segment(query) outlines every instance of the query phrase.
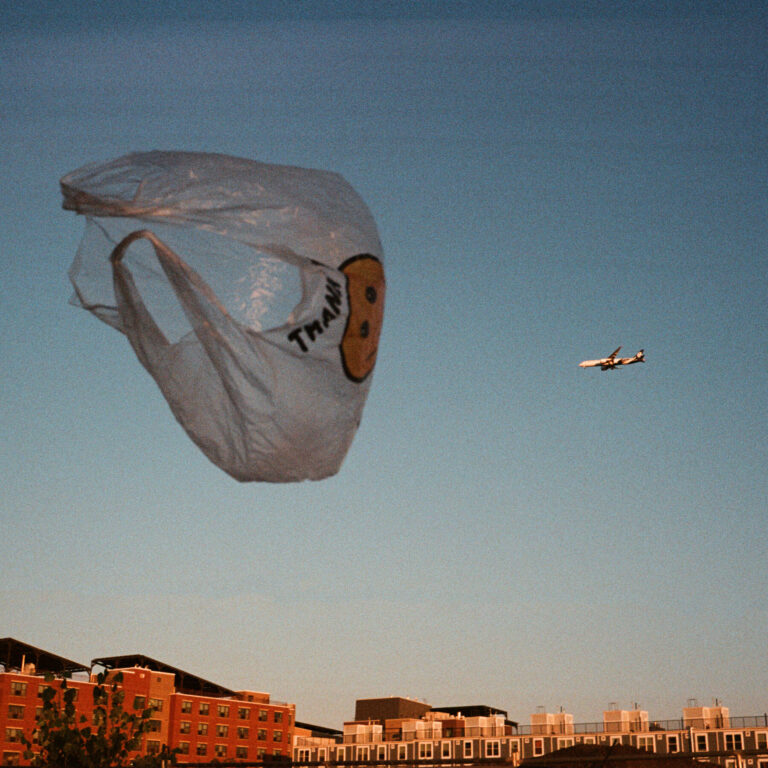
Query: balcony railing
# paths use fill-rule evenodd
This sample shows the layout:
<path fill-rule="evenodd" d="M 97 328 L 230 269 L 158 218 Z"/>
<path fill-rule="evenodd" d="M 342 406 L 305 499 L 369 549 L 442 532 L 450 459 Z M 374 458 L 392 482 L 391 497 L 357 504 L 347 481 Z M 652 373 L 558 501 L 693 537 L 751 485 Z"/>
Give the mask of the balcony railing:
<path fill-rule="evenodd" d="M 707 728 L 707 723 L 712 721 L 697 719 L 685 720 L 681 718 L 665 720 L 650 720 L 646 722 L 617 722 L 608 724 L 600 722 L 575 723 L 569 726 L 565 725 L 519 725 L 512 731 L 514 735 L 537 735 L 541 736 L 554 735 L 585 734 L 601 733 L 610 734 L 648 732 L 653 731 L 677 731 L 686 730 L 690 727 L 701 730 L 712 729 L 739 729 L 768 727 L 768 714 L 749 716 L 730 716 L 725 723 Z"/>

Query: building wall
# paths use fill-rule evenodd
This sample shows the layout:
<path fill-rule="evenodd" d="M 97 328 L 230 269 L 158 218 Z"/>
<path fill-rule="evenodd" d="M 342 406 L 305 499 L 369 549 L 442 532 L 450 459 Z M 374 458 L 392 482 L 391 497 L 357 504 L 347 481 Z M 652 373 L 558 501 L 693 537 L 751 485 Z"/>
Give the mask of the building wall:
<path fill-rule="evenodd" d="M 163 745 L 182 748 L 179 762 L 209 762 L 215 759 L 243 759 L 256 760 L 268 755 L 291 756 L 295 715 L 295 705 L 270 702 L 268 694 L 245 692 L 232 697 L 198 696 L 176 692 L 174 685 L 174 675 L 141 668 L 110 671 L 106 684 L 120 671 L 124 677 L 119 687 L 124 693 L 124 709 L 129 712 L 152 708 L 150 727 L 137 754 L 159 751 Z M 48 684 L 42 675 L 25 675 L 4 671 L 0 676 L 0 763 L 27 765 L 23 757 L 25 748 L 21 740 L 21 734 L 32 740 L 38 711 L 43 705 L 39 694 Z M 68 681 L 67 686 L 77 690 L 76 710 L 90 721 L 93 715 L 93 691 L 97 683 L 92 677 L 91 681 Z M 53 680 L 52 685 L 61 687 L 61 680 Z"/>
<path fill-rule="evenodd" d="M 538 733 L 437 738 L 417 738 L 409 740 L 393 739 L 384 738 L 378 743 L 312 744 L 310 740 L 302 740 L 294 751 L 294 762 L 326 761 L 332 763 L 338 761 L 389 761 L 444 760 L 448 765 L 453 759 L 497 759 L 515 764 L 523 759 L 542 756 L 563 748 L 580 744 L 610 745 L 620 743 L 662 755 L 725 751 L 732 754 L 708 759 L 732 768 L 768 768 L 768 716 L 762 715 L 744 719 L 753 724 L 737 728 L 684 728 L 660 730 L 658 724 L 647 725 L 645 729 L 628 733 L 605 729 L 590 733 L 579 732 L 579 726 L 570 726 L 566 733 Z M 641 718 L 632 718 L 635 723 L 643 722 Z M 537 728 L 542 724 L 536 721 L 532 728 Z"/>

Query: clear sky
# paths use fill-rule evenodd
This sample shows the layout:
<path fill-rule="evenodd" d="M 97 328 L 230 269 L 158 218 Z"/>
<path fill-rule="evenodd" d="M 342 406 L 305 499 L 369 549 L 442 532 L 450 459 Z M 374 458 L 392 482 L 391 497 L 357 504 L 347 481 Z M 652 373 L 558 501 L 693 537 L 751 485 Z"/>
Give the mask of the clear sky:
<path fill-rule="evenodd" d="M 525 723 L 538 706 L 572 712 L 577 722 L 599 720 L 610 702 L 647 709 L 654 718 L 678 717 L 688 698 L 719 699 L 739 715 L 768 709 L 767 437 L 768 395 L 768 6 L 761 2 L 461 2 L 145 3 L 135 2 L 2 4 L 0 11 L 1 310 L 0 465 L 0 632 L 80 661 L 121 653 L 144 653 L 227 686 L 265 690 L 297 705 L 298 719 L 338 727 L 353 716 L 355 698 L 404 694 L 438 706 L 486 703 Z M 85 222 L 60 208 L 59 177 L 84 163 L 151 148 L 211 151 L 341 172 L 366 200 L 378 223 L 387 263 L 387 307 L 377 369 L 361 427 L 339 475 L 327 481 L 289 485 L 239 484 L 210 464 L 185 435 L 123 336 L 69 304 L 68 270 Z M 643 347 L 649 362 L 610 373 L 578 368 L 579 360 L 604 356 L 620 344 L 628 355 Z"/>

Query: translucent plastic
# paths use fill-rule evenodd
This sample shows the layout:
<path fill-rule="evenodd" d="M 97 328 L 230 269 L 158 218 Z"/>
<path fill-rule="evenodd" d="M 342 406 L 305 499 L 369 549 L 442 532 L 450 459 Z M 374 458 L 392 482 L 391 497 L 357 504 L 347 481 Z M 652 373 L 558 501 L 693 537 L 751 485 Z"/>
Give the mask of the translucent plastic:
<path fill-rule="evenodd" d="M 360 197 L 339 174 L 267 164 L 223 155 L 159 151 L 133 154 L 73 171 L 61 180 L 65 208 L 87 216 L 86 230 L 70 272 L 76 303 L 125 334 L 142 364 L 155 379 L 177 420 L 210 460 L 238 480 L 281 482 L 323 478 L 337 473 L 359 425 L 375 362 L 383 316 L 385 285 L 381 247 L 374 220 Z"/>

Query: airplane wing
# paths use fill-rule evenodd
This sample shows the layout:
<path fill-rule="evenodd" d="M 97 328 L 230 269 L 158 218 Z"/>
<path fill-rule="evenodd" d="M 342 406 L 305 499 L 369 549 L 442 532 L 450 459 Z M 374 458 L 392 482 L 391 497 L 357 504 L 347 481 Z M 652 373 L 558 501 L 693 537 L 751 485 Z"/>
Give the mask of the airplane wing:
<path fill-rule="evenodd" d="M 608 358 L 610 360 L 612 360 L 618 353 L 621 349 L 623 347 L 619 346 L 616 350 L 614 350 Z"/>

